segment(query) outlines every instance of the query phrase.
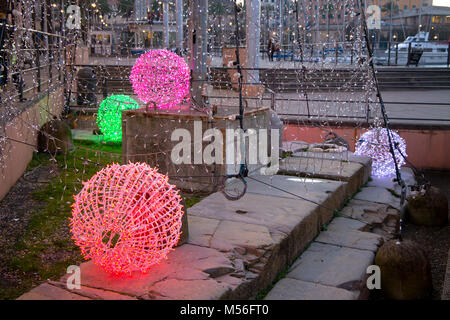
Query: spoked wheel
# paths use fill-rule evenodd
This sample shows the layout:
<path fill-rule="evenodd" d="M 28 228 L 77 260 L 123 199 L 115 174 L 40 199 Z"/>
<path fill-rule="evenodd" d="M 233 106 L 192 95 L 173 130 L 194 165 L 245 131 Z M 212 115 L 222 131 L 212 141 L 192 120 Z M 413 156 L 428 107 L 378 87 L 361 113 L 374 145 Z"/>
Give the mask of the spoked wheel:
<path fill-rule="evenodd" d="M 225 177 L 223 183 L 223 187 L 222 191 L 224 195 L 227 199 L 232 201 L 236 201 L 240 199 L 246 194 L 247 188 L 247 183 L 244 179 L 243 177 Z"/>

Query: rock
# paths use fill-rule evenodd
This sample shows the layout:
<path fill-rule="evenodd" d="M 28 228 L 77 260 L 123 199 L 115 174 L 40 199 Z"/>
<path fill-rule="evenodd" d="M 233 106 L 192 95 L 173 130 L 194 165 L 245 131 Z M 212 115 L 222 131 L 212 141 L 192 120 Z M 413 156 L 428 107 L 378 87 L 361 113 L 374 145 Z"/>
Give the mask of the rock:
<path fill-rule="evenodd" d="M 68 125 L 62 120 L 57 119 L 53 119 L 42 126 L 38 134 L 38 151 L 53 154 L 66 152 L 72 150 L 74 146 L 73 145 L 72 133 Z"/>
<path fill-rule="evenodd" d="M 416 194 L 408 198 L 408 207 L 407 207 L 410 219 L 415 224 L 421 226 L 443 226 L 447 224 L 448 220 L 448 201 L 446 196 L 437 188 L 433 187 L 429 187 L 424 194 Z"/>
<path fill-rule="evenodd" d="M 222 266 L 218 267 L 210 268 L 203 270 L 204 273 L 209 274 L 210 277 L 213 278 L 217 278 L 234 272 L 235 270 L 234 268 L 225 266 Z"/>
<path fill-rule="evenodd" d="M 381 288 L 387 298 L 398 300 L 413 300 L 426 298 L 430 293 L 432 288 L 430 264 L 426 255 L 423 249 L 415 243 L 411 241 L 401 241 L 393 239 L 387 242 L 381 247 L 376 256 L 375 263 L 381 268 Z"/>

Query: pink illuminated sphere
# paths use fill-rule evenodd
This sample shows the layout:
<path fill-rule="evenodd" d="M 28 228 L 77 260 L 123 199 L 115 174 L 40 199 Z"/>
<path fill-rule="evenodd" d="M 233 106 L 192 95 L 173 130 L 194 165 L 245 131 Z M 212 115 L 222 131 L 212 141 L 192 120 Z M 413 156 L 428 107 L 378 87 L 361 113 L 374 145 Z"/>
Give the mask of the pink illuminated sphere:
<path fill-rule="evenodd" d="M 181 103 L 188 94 L 189 90 L 190 70 L 183 58 L 167 50 L 152 50 L 140 56 L 137 60 L 131 71 L 130 78 L 134 92 L 142 102 L 146 103 L 155 102 L 158 108 L 163 109 L 170 109 Z"/>
<path fill-rule="evenodd" d="M 386 177 L 395 175 L 396 171 L 394 159 L 389 146 L 388 131 L 384 128 L 375 128 L 364 133 L 360 138 L 356 145 L 356 149 L 355 154 L 366 156 L 372 158 L 372 176 L 377 177 Z M 399 136 L 399 134 L 391 130 L 392 142 L 393 144 L 398 146 L 398 149 L 394 147 L 395 158 L 399 168 L 405 164 L 405 160 L 404 157 L 407 157 L 406 150 L 406 143 L 404 139 Z"/>
<path fill-rule="evenodd" d="M 80 247 L 83 256 L 101 267 L 108 272 L 115 274 L 129 273 L 136 271 L 146 272 L 152 266 L 166 258 L 169 253 L 179 240 L 183 213 L 179 191 L 172 185 L 168 184 L 168 177 L 159 173 L 146 164 L 130 164 L 121 166 L 117 164 L 109 166 L 95 174 L 84 186 L 80 193 L 75 196 L 70 227 L 76 245 Z"/>

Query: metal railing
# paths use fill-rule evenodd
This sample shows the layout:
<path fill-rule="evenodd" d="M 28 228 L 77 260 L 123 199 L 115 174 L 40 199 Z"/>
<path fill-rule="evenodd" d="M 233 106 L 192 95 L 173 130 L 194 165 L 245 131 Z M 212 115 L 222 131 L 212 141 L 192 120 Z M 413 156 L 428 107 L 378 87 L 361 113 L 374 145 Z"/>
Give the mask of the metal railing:
<path fill-rule="evenodd" d="M 0 95 L 2 101 L 10 101 L 13 106 L 15 101 L 22 102 L 34 100 L 44 92 L 52 88 L 56 85 L 61 85 L 65 83 L 64 79 L 67 70 L 64 68 L 66 56 L 68 48 L 63 45 L 64 37 L 59 33 L 44 32 L 40 30 L 28 29 L 10 25 L 0 20 L 0 27 L 4 28 L 5 32 L 4 47 L 0 49 L 0 56 L 8 71 L 7 83 L 3 85 Z M 28 37 L 17 38 L 17 31 L 26 34 Z"/>

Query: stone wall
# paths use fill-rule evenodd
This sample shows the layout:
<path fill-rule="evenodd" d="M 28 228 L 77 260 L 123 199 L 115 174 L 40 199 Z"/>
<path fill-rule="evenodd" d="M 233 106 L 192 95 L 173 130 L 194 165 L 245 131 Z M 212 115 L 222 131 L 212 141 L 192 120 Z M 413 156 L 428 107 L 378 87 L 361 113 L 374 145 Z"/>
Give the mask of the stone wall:
<path fill-rule="evenodd" d="M 33 151 L 36 149 L 30 145 L 36 146 L 38 131 L 35 129 L 40 127 L 51 119 L 53 114 L 57 115 L 61 113 L 63 106 L 63 88 L 61 87 L 46 95 L 36 102 L 34 102 L 20 114 L 7 123 L 5 132 L 7 137 L 14 140 L 8 140 L 4 142 L 7 155 L 4 168 L 0 178 L 0 201 L 8 193 L 10 189 L 23 174 L 33 156 Z"/>
<path fill-rule="evenodd" d="M 450 163 L 447 152 L 450 141 L 450 127 L 446 128 L 439 128 L 426 130 L 409 128 L 399 128 L 393 127 L 406 142 L 408 159 L 414 166 L 420 169 L 439 169 L 450 170 Z M 284 134 L 283 136 L 285 141 L 291 141 L 296 140 L 311 143 L 315 143 L 319 141 L 323 141 L 328 132 L 319 127 L 305 124 L 289 124 L 284 126 Z M 338 126 L 332 127 L 328 128 L 344 138 L 349 143 L 351 152 L 355 150 L 355 143 L 363 133 L 367 131 L 367 128 L 357 127 Z"/>

